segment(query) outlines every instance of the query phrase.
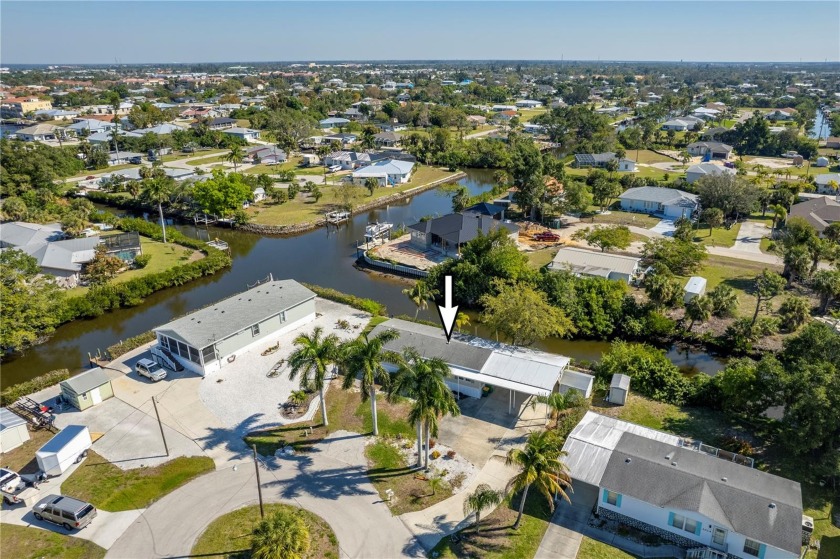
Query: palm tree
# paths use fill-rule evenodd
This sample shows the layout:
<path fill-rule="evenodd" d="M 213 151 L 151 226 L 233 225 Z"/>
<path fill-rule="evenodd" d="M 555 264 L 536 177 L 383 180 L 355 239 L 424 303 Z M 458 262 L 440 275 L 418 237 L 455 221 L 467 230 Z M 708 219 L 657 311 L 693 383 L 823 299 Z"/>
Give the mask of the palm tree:
<path fill-rule="evenodd" d="M 687 331 L 691 331 L 695 322 L 705 322 L 711 317 L 713 310 L 713 301 L 708 297 L 704 296 L 700 296 L 692 299 L 686 306 L 685 315 L 690 321 Z"/>
<path fill-rule="evenodd" d="M 565 393 L 554 392 L 547 395 L 538 395 L 533 402 L 532 406 L 535 407 L 537 403 L 546 404 L 553 413 L 556 414 L 556 423 L 559 422 L 559 412 L 581 405 L 585 399 L 578 390 L 570 390 Z"/>
<path fill-rule="evenodd" d="M 451 374 L 448 365 L 440 358 L 423 358 L 416 349 L 409 347 L 397 359 L 398 369 L 388 391 L 389 399 L 394 400 L 399 394 L 413 399 L 413 404 L 409 412 L 407 419 L 416 426 L 417 434 L 418 468 L 421 464 L 423 434 L 425 430 L 425 467 L 429 468 L 430 436 L 438 436 L 438 418 L 447 415 L 460 416 L 460 409 L 445 380 Z"/>
<path fill-rule="evenodd" d="M 135 200 L 139 194 L 141 190 L 141 186 L 140 182 L 132 180 L 126 185 L 126 189 Z"/>
<path fill-rule="evenodd" d="M 504 496 L 503 491 L 494 490 L 489 484 L 481 484 L 476 487 L 475 491 L 467 496 L 464 502 L 463 509 L 465 515 L 469 515 L 475 513 L 476 521 L 475 519 L 476 533 L 480 532 L 480 517 L 482 512 L 486 509 L 496 506 L 500 504 Z"/>
<path fill-rule="evenodd" d="M 163 243 L 167 242 L 164 216 L 162 209 L 162 203 L 169 200 L 170 195 L 172 191 L 174 181 L 164 175 L 163 177 L 157 176 L 153 178 L 144 178 L 142 196 L 150 202 L 156 203 L 158 208 L 163 236 Z M 146 172 L 152 176 L 156 175 L 155 170 L 151 170 Z M 144 173 L 145 167 L 141 169 L 141 177 Z"/>
<path fill-rule="evenodd" d="M 424 281 L 417 281 L 411 288 L 403 289 L 402 293 L 411 299 L 411 300 L 416 306 L 415 319 L 416 319 L 421 309 L 424 310 L 428 308 L 428 301 L 433 299 L 434 293 Z"/>
<path fill-rule="evenodd" d="M 773 211 L 773 220 L 772 224 L 771 231 L 775 230 L 777 223 L 780 224 L 784 222 L 787 217 L 787 210 L 783 205 L 777 204 L 769 207 L 769 209 Z"/>
<path fill-rule="evenodd" d="M 322 417 L 324 426 L 328 426 L 328 420 L 325 399 L 325 384 L 328 365 L 337 359 L 339 343 L 336 334 L 331 334 L 322 338 L 323 328 L 319 326 L 310 334 L 300 334 L 294 341 L 296 348 L 288 360 L 290 367 L 289 379 L 293 381 L 298 374 L 302 372 L 301 387 L 314 386 L 319 392 Z"/>
<path fill-rule="evenodd" d="M 385 344 L 398 338 L 400 333 L 392 329 L 381 332 L 372 338 L 366 333 L 354 340 L 342 345 L 340 352 L 340 366 L 345 374 L 343 385 L 344 389 L 348 389 L 352 387 L 357 374 L 361 376 L 361 398 L 364 403 L 370 398 L 373 426 L 373 435 L 378 436 L 378 423 L 376 405 L 376 386 L 377 382 L 386 388 L 390 383 L 390 375 L 383 365 L 383 361 L 386 357 L 383 353 Z"/>
<path fill-rule="evenodd" d="M 548 500 L 551 510 L 554 511 L 554 498 L 557 494 L 570 503 L 570 500 L 564 489 L 571 486 L 571 479 L 568 472 L 568 467 L 560 460 L 567 454 L 561 450 L 563 441 L 550 431 L 531 432 L 524 449 L 514 448 L 508 452 L 505 465 L 518 467 L 520 471 L 508 483 L 507 488 L 509 492 L 522 492 L 517 519 L 513 526 L 514 530 L 519 528 L 523 514 L 528 492 L 531 486 L 535 485 L 541 494 Z"/>
<path fill-rule="evenodd" d="M 225 157 L 226 161 L 233 163 L 234 167 L 234 172 L 237 172 L 238 164 L 241 164 L 244 159 L 244 155 L 240 146 L 238 145 L 234 145 L 229 152 Z"/>
<path fill-rule="evenodd" d="M 469 315 L 463 312 L 458 312 L 455 319 L 455 325 L 458 333 L 462 333 L 461 332 L 462 327 L 469 326 L 470 324 L 470 320 Z"/>
<path fill-rule="evenodd" d="M 448 486 L 448 484 L 442 476 L 437 475 L 429 479 L 429 485 L 433 496 L 436 495 L 436 491 L 439 489 L 442 489 Z"/>
<path fill-rule="evenodd" d="M 301 559 L 305 557 L 310 547 L 310 536 L 309 529 L 302 515 L 289 509 L 282 509 L 261 521 L 253 531 L 251 546 L 251 558 L 256 559 Z"/>

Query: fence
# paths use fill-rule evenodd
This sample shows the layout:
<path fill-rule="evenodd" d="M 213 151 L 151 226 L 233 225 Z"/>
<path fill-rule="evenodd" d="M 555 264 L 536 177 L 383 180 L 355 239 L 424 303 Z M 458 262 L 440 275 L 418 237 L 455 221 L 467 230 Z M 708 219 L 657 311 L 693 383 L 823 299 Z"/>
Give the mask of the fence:
<path fill-rule="evenodd" d="M 368 257 L 366 250 L 361 257 L 365 263 L 374 268 L 381 269 L 415 278 L 424 278 L 428 276 L 428 272 L 424 270 L 419 269 L 374 259 Z"/>

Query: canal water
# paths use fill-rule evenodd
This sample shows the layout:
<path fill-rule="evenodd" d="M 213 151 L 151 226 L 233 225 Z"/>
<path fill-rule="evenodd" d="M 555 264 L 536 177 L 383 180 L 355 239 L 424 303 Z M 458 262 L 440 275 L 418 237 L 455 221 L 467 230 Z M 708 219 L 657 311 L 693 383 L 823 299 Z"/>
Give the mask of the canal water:
<path fill-rule="evenodd" d="M 813 127 L 809 130 L 808 135 L 810 138 L 824 140 L 830 136 L 830 123 L 826 117 L 821 107 L 817 111 Z"/>
<path fill-rule="evenodd" d="M 213 276 L 200 279 L 183 286 L 166 289 L 151 295 L 141 305 L 108 313 L 93 319 L 75 321 L 60 327 L 48 341 L 4 362 L 0 382 L 3 387 L 18 383 L 57 368 L 79 368 L 87 363 L 88 353 L 94 354 L 119 341 L 142 333 L 184 314 L 246 289 L 248 285 L 271 274 L 277 279 L 290 278 L 331 288 L 385 303 L 391 315 L 414 314 L 415 306 L 400 292 L 410 284 L 403 280 L 354 268 L 357 242 L 363 238 L 365 225 L 376 221 L 410 225 L 427 215 L 443 215 L 451 211 L 450 194 L 433 189 L 398 203 L 359 215 L 339 228 L 319 229 L 293 237 L 265 237 L 223 228 L 198 228 L 191 226 L 177 226 L 185 234 L 205 239 L 218 237 L 230 244 L 233 260 L 232 267 Z M 558 340 L 548 340 L 538 347 L 582 360 L 595 361 L 608 347 L 608 342 Z M 713 374 L 722 367 L 720 362 L 703 353 L 690 352 L 684 355 L 673 348 L 669 355 L 676 363 L 689 369 Z M 492 185 L 493 170 L 470 170 L 459 183 L 466 186 L 473 195 L 489 190 Z M 431 308 L 420 313 L 421 318 L 437 321 L 437 312 Z"/>

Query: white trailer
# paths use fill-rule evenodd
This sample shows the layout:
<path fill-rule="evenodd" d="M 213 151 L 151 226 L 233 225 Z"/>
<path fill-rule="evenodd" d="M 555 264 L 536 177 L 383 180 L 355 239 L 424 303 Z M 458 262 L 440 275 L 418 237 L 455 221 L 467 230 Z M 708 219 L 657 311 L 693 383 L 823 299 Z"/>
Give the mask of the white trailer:
<path fill-rule="evenodd" d="M 36 453 L 36 460 L 41 471 L 48 476 L 56 476 L 62 474 L 74 463 L 80 462 L 87 454 L 87 450 L 91 447 L 92 443 L 89 431 L 86 426 L 74 425 L 69 425 L 57 434 L 40 449 Z"/>

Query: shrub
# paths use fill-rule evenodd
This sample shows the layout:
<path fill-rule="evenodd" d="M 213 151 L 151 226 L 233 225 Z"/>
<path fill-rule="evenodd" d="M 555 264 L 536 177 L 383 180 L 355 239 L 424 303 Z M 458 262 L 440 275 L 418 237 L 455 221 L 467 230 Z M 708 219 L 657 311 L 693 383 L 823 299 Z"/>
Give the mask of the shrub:
<path fill-rule="evenodd" d="M 441 454 L 439 451 L 436 450 L 431 452 L 430 457 L 431 459 L 435 460 L 439 458 L 440 458 Z"/>
<path fill-rule="evenodd" d="M 375 316 L 386 316 L 387 309 L 384 305 L 374 300 L 362 298 L 352 295 L 346 294 L 332 288 L 328 288 L 306 283 L 302 284 L 315 293 L 319 297 L 341 303 L 371 314 Z"/>
<path fill-rule="evenodd" d="M 106 353 L 109 357 L 112 360 L 149 342 L 155 340 L 155 335 L 153 331 L 148 331 L 138 335 L 127 339 L 116 344 L 111 345 L 106 349 Z"/>
<path fill-rule="evenodd" d="M 134 265 L 138 268 L 145 268 L 151 260 L 152 255 L 148 254 L 142 254 L 137 256 L 134 260 Z"/>
<path fill-rule="evenodd" d="M 70 377 L 70 373 L 68 369 L 58 369 L 36 377 L 32 379 L 19 384 L 14 385 L 4 390 L 0 394 L 0 405 L 7 406 L 12 404 L 20 398 L 31 394 L 54 385 Z"/>
<path fill-rule="evenodd" d="M 450 459 L 451 459 L 455 458 L 456 454 L 457 453 L 453 450 L 449 450 L 446 454 L 446 457 Z"/>

